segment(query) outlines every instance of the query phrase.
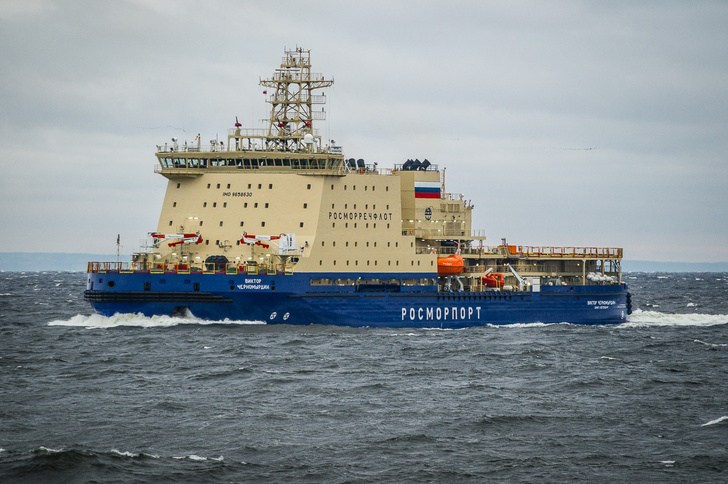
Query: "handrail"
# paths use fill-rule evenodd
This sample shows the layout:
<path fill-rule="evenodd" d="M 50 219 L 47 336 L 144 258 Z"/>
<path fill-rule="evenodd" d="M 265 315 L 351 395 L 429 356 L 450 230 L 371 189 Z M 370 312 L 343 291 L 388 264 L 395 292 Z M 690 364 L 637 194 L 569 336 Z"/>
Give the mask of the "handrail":
<path fill-rule="evenodd" d="M 575 247 L 553 246 L 504 246 L 499 246 L 465 247 L 460 248 L 462 255 L 504 255 L 505 251 L 511 256 L 519 256 L 527 258 L 560 258 L 583 259 L 621 259 L 623 256 L 623 249 L 610 247 Z M 452 247 L 442 247 L 438 249 L 438 254 L 454 254 L 459 248 L 454 246 Z M 433 249 L 418 249 L 417 252 L 422 254 L 426 253 L 430 253 Z"/>
<path fill-rule="evenodd" d="M 162 274 L 221 274 L 234 275 L 238 274 L 259 275 L 293 275 L 293 268 L 284 264 L 271 265 L 263 264 L 239 264 L 235 262 L 226 263 L 206 263 L 202 262 L 188 263 L 174 263 L 164 262 L 160 263 L 144 262 L 88 262 L 87 273 L 139 273 Z"/>

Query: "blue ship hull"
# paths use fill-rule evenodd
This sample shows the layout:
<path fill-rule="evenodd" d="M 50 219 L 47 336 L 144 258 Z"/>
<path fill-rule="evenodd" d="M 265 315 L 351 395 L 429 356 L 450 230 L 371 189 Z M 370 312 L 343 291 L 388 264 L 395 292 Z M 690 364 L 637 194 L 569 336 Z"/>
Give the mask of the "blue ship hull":
<path fill-rule="evenodd" d="M 208 320 L 238 320 L 259 321 L 271 324 L 323 324 L 359 327 L 461 328 L 476 326 L 536 323 L 615 324 L 624 322 L 630 310 L 629 294 L 625 284 L 556 286 L 542 286 L 538 292 L 438 292 L 436 286 L 407 286 L 366 288 L 354 286 L 310 286 L 310 275 L 302 274 L 285 275 L 203 274 L 89 273 L 86 297 L 96 312 L 108 316 L 118 313 L 140 313 L 147 316 L 191 313 L 196 317 Z M 342 275 L 316 273 L 316 277 L 336 278 Z"/>

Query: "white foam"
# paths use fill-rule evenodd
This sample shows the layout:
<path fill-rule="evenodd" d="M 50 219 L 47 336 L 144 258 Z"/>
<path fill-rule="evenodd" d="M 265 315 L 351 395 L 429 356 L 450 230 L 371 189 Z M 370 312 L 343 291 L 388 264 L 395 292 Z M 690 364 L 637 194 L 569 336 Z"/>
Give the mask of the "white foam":
<path fill-rule="evenodd" d="M 145 328 L 156 327 L 171 327 L 183 324 L 208 325 L 213 324 L 248 325 L 253 324 L 266 324 L 259 321 L 231 320 L 227 319 L 220 321 L 210 321 L 192 317 L 153 316 L 149 317 L 139 314 L 128 313 L 122 314 L 118 313 L 108 317 L 97 314 L 87 315 L 78 315 L 74 316 L 69 320 L 58 320 L 49 322 L 48 326 L 67 326 L 82 327 L 88 329 L 102 329 L 120 327 L 141 327 Z"/>
<path fill-rule="evenodd" d="M 148 457 L 158 459 L 161 457 L 159 455 L 151 454 L 137 453 L 125 451 L 120 451 L 117 449 L 111 449 L 110 452 L 112 454 L 120 457 L 135 458 L 142 456 Z"/>
<path fill-rule="evenodd" d="M 497 325 L 489 324 L 487 325 L 488 327 L 509 329 L 514 328 L 524 328 L 543 327 L 558 324 L 571 324 L 566 322 L 558 323 L 546 323 L 536 322 L 534 323 L 525 323 L 503 324 L 495 324 Z"/>
<path fill-rule="evenodd" d="M 696 307 L 699 305 L 696 303 L 689 302 L 686 307 Z"/>
<path fill-rule="evenodd" d="M 671 314 L 654 311 L 645 311 L 637 309 L 632 314 L 628 316 L 628 321 L 620 326 L 625 327 L 671 326 L 711 326 L 715 325 L 728 324 L 728 315 L 724 315 L 700 314 L 696 313 L 690 314 Z"/>
<path fill-rule="evenodd" d="M 224 457 L 222 455 L 216 458 L 211 458 L 199 456 L 195 454 L 190 454 L 192 455 L 182 456 L 178 456 L 180 457 L 175 456 L 172 458 L 180 460 L 203 461 L 207 461 L 209 460 L 216 461 L 220 462 L 224 460 Z"/>
<path fill-rule="evenodd" d="M 723 416 L 719 418 L 714 420 L 713 420 L 701 425 L 701 427 L 709 426 L 717 424 L 724 421 L 728 420 L 728 416 Z"/>
<path fill-rule="evenodd" d="M 46 452 L 51 453 L 59 453 L 63 452 L 63 449 L 57 449 L 47 448 L 43 446 L 40 446 L 37 450 Z"/>
<path fill-rule="evenodd" d="M 136 453 L 129 452 L 127 451 L 123 452 L 116 449 L 111 449 L 110 453 L 123 457 L 128 457 L 132 458 L 139 457 L 140 454 Z"/>
<path fill-rule="evenodd" d="M 713 347 L 728 347 L 728 344 L 722 343 L 718 344 L 710 343 L 705 342 L 698 339 L 693 340 L 695 341 L 693 342 L 698 343 L 708 346 Z"/>

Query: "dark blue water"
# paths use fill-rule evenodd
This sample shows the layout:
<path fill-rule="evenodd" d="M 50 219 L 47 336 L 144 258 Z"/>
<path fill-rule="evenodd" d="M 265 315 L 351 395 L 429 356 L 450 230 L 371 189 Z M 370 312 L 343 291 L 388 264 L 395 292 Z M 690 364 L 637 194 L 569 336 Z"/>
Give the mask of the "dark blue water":
<path fill-rule="evenodd" d="M 82 299 L 86 275 L 79 273 L 0 273 L 0 482 L 724 482 L 728 481 L 728 274 L 627 274 L 636 310 L 625 325 L 591 328 L 567 324 L 475 328 L 457 331 L 362 329 L 317 326 L 269 326 L 242 321 L 214 323 L 165 317 L 151 318 L 129 315 L 106 318 L 93 315 Z"/>

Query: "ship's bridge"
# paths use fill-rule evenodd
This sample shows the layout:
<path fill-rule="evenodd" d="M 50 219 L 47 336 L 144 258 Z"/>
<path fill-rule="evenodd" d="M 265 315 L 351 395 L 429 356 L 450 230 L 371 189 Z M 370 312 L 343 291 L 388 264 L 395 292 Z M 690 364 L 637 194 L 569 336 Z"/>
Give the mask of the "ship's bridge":
<path fill-rule="evenodd" d="M 159 162 L 154 171 L 168 178 L 201 176 L 212 171 L 217 172 L 233 172 L 249 170 L 260 170 L 270 172 L 294 172 L 300 174 L 311 174 L 335 176 L 343 176 L 346 172 L 343 155 L 327 151 L 315 154 L 271 151 L 219 151 L 215 152 L 177 151 L 161 151 L 156 154 Z"/>

